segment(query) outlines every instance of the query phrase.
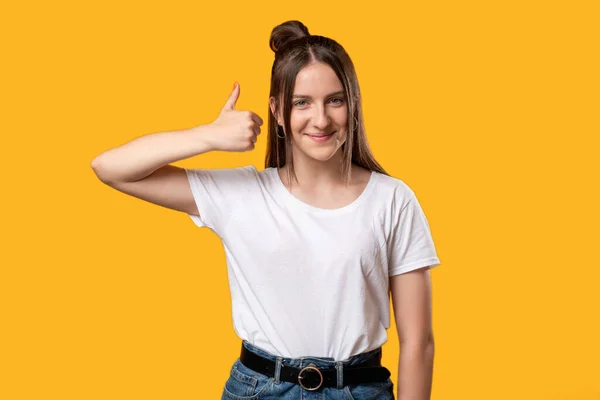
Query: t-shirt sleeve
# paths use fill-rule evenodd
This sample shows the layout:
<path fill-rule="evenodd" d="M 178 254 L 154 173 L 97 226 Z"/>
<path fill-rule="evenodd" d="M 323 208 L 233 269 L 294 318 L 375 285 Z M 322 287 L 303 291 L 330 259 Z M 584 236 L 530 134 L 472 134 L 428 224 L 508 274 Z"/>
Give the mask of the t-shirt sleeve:
<path fill-rule="evenodd" d="M 247 188 L 249 182 L 251 178 L 250 166 L 245 167 L 224 169 L 190 169 L 184 168 L 187 176 L 194 199 L 199 212 L 199 216 L 188 214 L 194 223 L 199 227 L 207 227 L 212 230 L 221 237 L 244 192 Z"/>
<path fill-rule="evenodd" d="M 423 210 L 413 191 L 409 190 L 408 200 L 402 208 L 395 220 L 391 238 L 392 238 L 390 260 L 388 268 L 388 276 L 392 276 L 402 274 L 420 268 L 428 266 L 432 268 L 440 264 L 428 222 Z"/>

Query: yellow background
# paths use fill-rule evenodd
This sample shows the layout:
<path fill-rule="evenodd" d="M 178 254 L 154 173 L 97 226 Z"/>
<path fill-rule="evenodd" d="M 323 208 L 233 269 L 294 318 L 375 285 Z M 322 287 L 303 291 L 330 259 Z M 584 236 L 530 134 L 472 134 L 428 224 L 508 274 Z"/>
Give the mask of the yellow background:
<path fill-rule="evenodd" d="M 597 2 L 587 1 L 456 1 L 420 2 L 224 2 L 219 5 L 196 1 L 142 2 L 36 2 L 5 4 L 1 10 L 2 246 L 0 285 L 0 399 L 218 399 L 241 345 L 233 330 L 224 251 L 218 238 L 210 230 L 197 228 L 188 216 L 119 193 L 97 180 L 89 164 L 97 154 L 146 134 L 212 123 L 237 80 L 242 87 L 237 109 L 255 111 L 266 121 L 272 52 L 267 45 L 272 27 L 289 19 L 301 19 L 312 33 L 331 37 L 343 44 L 355 63 L 361 87 L 368 138 L 378 162 L 415 191 L 427 215 L 442 265 L 432 270 L 434 326 L 436 344 L 432 400 L 600 399 L 600 360 L 598 229 L 599 40 Z M 233 167 L 253 164 L 263 169 L 266 136 L 261 136 L 254 151 L 242 153 L 210 153 L 177 162 L 178 166 L 205 168 Z M 397 382 L 398 338 L 392 324 L 382 360 Z"/>

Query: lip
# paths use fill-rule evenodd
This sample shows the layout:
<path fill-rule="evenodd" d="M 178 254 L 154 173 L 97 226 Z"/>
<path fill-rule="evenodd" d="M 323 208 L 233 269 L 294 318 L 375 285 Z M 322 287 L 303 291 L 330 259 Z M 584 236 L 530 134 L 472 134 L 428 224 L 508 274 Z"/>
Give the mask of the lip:
<path fill-rule="evenodd" d="M 335 132 L 330 133 L 332 134 L 326 135 L 321 135 L 315 136 L 308 134 L 306 135 L 308 136 L 313 140 L 317 142 L 324 142 L 330 139 L 335 133 Z"/>

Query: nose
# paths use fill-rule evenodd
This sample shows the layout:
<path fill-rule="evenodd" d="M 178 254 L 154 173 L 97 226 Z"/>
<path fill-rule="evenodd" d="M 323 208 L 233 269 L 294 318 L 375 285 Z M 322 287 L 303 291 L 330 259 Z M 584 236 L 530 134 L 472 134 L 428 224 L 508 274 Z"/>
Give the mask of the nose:
<path fill-rule="evenodd" d="M 329 126 L 330 122 L 330 118 L 328 114 L 325 106 L 317 106 L 319 107 L 315 107 L 315 114 L 313 117 L 313 121 L 314 127 L 320 131 L 323 131 Z"/>

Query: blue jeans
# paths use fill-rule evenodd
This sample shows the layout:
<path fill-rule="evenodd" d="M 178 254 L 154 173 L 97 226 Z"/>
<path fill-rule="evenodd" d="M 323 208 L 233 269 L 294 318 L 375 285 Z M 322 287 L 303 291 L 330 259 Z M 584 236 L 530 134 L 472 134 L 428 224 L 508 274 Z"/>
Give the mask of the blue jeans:
<path fill-rule="evenodd" d="M 381 347 L 371 351 L 355 355 L 344 361 L 335 362 L 333 358 L 325 357 L 311 357 L 289 358 L 279 357 L 268 352 L 243 340 L 242 345 L 251 351 L 276 362 L 275 377 L 270 377 L 257 372 L 243 365 L 238 357 L 230 370 L 230 376 L 225 384 L 221 400 L 394 400 L 394 384 L 388 377 L 387 381 L 346 385 L 340 388 L 332 387 L 325 387 L 312 391 L 304 389 L 300 384 L 279 380 L 279 369 L 281 364 L 302 368 L 312 363 L 319 368 L 335 368 L 337 364 L 341 366 L 353 366 L 375 357 L 379 357 L 382 351 Z M 343 379 L 342 369 L 338 369 L 338 380 Z"/>

